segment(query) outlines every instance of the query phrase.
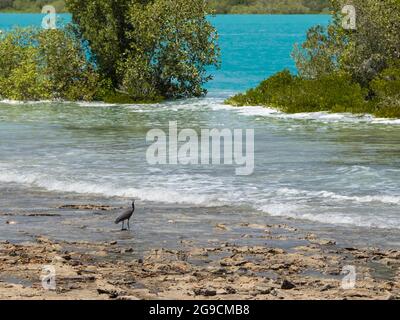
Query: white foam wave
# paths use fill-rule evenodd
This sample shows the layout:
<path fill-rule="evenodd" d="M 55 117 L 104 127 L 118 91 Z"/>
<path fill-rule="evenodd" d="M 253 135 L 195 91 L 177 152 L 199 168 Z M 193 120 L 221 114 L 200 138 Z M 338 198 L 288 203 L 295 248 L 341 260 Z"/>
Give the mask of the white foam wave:
<path fill-rule="evenodd" d="M 310 210 L 307 206 L 303 206 L 300 204 L 293 205 L 287 201 L 283 201 L 280 203 L 272 202 L 258 207 L 258 210 L 271 216 L 282 217 L 305 220 L 320 223 L 334 225 L 342 225 L 384 229 L 400 229 L 400 221 L 398 218 L 397 214 L 392 214 L 379 216 L 375 214 L 356 215 L 340 211 L 334 212 L 324 212 L 316 210 Z"/>
<path fill-rule="evenodd" d="M 400 125 L 400 119 L 393 119 L 377 118 L 372 115 L 368 114 L 335 113 L 323 112 L 314 112 L 290 114 L 284 113 L 276 109 L 262 106 L 253 106 L 235 107 L 230 105 L 224 104 L 224 99 L 219 97 L 205 97 L 207 98 L 188 99 L 179 101 L 151 104 L 130 104 L 122 105 L 99 102 L 86 102 L 50 101 L 46 100 L 40 101 L 30 101 L 0 100 L 0 103 L 11 105 L 30 105 L 54 103 L 75 103 L 79 106 L 84 107 L 112 107 L 116 106 L 129 108 L 134 112 L 142 113 L 153 112 L 159 112 L 162 110 L 174 111 L 187 110 L 200 110 L 206 108 L 216 111 L 223 110 L 227 110 L 232 111 L 244 116 L 253 116 L 292 120 L 307 120 L 325 123 L 362 123 L 386 125 Z"/>
<path fill-rule="evenodd" d="M 0 100 L 0 103 L 10 105 L 30 105 L 43 104 L 54 103 L 55 101 L 48 100 L 30 101 L 11 100 L 8 99 L 2 99 L 4 100 Z"/>
<path fill-rule="evenodd" d="M 300 207 L 299 206 L 287 203 L 271 203 L 269 204 L 260 206 L 258 209 L 273 216 L 292 216 L 296 214 L 300 209 Z"/>
<path fill-rule="evenodd" d="M 400 125 L 400 119 L 388 119 L 380 118 L 376 118 L 372 120 L 372 123 L 380 124 L 395 125 Z"/>
<path fill-rule="evenodd" d="M 344 225 L 361 227 L 385 229 L 400 229 L 400 223 L 399 219 L 394 217 L 390 218 L 386 217 L 372 216 L 362 216 L 350 215 L 339 213 L 322 213 L 318 214 L 314 212 L 305 212 L 291 205 L 283 204 L 269 204 L 271 205 L 266 205 L 260 208 L 260 210 L 272 216 L 276 216 L 296 219 L 300 219 L 319 223 L 335 225 Z"/>
<path fill-rule="evenodd" d="M 395 205 L 400 203 L 400 195 L 370 195 L 350 196 L 338 194 L 330 191 L 311 191 L 294 189 L 286 188 L 281 188 L 277 190 L 278 194 L 285 196 L 297 196 L 307 198 L 322 198 L 343 201 L 350 201 L 362 204 L 363 203 L 371 203 L 376 202 Z"/>
<path fill-rule="evenodd" d="M 42 188 L 48 191 L 84 194 L 102 195 L 108 197 L 119 197 L 134 198 L 146 201 L 167 203 L 170 204 L 188 204 L 196 206 L 213 207 L 227 205 L 224 202 L 213 196 L 194 194 L 186 194 L 181 192 L 163 188 L 132 188 L 134 187 L 122 188 L 108 183 L 98 183 L 79 181 L 58 180 L 44 175 L 32 174 L 18 174 L 11 171 L 0 173 L 0 181 L 7 183 L 15 183 Z"/>
<path fill-rule="evenodd" d="M 117 106 L 117 104 L 108 103 L 102 102 L 90 102 L 78 101 L 80 102 L 75 102 L 78 106 L 85 107 L 110 107 Z"/>
<path fill-rule="evenodd" d="M 377 118 L 372 115 L 368 114 L 335 113 L 323 112 L 313 112 L 289 114 L 285 113 L 273 108 L 260 106 L 250 106 L 238 107 L 223 105 L 216 105 L 213 109 L 227 109 L 229 108 L 233 111 L 245 116 L 254 116 L 293 120 L 311 120 L 326 123 L 334 123 L 338 122 L 349 123 L 368 123 L 377 124 L 400 125 L 400 119 L 391 119 Z"/>
<path fill-rule="evenodd" d="M 276 189 L 275 196 L 271 194 L 272 199 L 268 204 L 268 200 L 250 197 L 236 193 L 232 190 L 223 193 L 203 194 L 198 190 L 185 192 L 173 189 L 175 186 L 138 188 L 132 187 L 122 187 L 109 183 L 97 183 L 86 181 L 77 181 L 66 179 L 56 179 L 48 175 L 29 173 L 21 174 L 14 171 L 1 169 L 0 174 L 0 182 L 14 183 L 41 188 L 51 192 L 61 192 L 98 195 L 109 197 L 115 197 L 136 198 L 144 201 L 186 205 L 201 207 L 218 207 L 232 204 L 241 205 L 251 205 L 254 209 L 269 214 L 267 215 L 307 220 L 321 223 L 353 225 L 363 227 L 390 228 L 400 228 L 400 222 L 397 217 L 377 216 L 347 214 L 340 212 L 335 214 L 327 212 L 318 213 L 315 209 L 311 211 L 304 201 L 292 201 L 298 197 L 307 199 L 324 198 L 331 200 L 348 201 L 360 203 L 368 203 L 377 202 L 396 205 L 400 203 L 400 196 L 377 195 L 371 196 L 346 196 L 327 191 L 310 191 L 284 188 Z"/>

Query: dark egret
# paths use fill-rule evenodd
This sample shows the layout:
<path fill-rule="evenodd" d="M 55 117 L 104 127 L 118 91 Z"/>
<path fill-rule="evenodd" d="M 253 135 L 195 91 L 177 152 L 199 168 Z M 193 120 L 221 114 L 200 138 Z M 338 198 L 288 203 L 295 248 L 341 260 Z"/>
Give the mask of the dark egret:
<path fill-rule="evenodd" d="M 126 220 L 127 222 L 128 228 L 130 231 L 130 227 L 129 223 L 130 219 L 132 216 L 135 210 L 135 201 L 133 201 L 132 204 L 132 208 L 125 211 L 115 220 L 115 224 L 120 224 L 118 223 L 122 222 L 122 229 L 120 230 L 125 230 L 124 228 L 124 224 Z"/>

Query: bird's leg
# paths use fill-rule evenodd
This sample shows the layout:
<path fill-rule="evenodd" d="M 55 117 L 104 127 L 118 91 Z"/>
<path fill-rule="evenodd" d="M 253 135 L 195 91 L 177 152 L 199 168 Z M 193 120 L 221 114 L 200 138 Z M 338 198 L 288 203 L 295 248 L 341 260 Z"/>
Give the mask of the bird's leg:
<path fill-rule="evenodd" d="M 121 231 L 125 230 L 124 229 L 124 221 L 122 221 L 122 227 Z"/>
<path fill-rule="evenodd" d="M 130 230 L 129 218 L 127 222 L 128 226 L 128 230 Z"/>

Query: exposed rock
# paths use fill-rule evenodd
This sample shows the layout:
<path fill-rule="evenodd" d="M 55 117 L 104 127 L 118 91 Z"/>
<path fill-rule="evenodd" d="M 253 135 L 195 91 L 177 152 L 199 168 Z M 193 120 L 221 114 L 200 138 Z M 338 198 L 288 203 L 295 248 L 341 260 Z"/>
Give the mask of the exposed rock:
<path fill-rule="evenodd" d="M 305 236 L 306 241 L 307 240 L 316 240 L 317 238 L 317 236 L 315 234 L 309 233 Z"/>
<path fill-rule="evenodd" d="M 281 285 L 281 289 L 286 290 L 290 290 L 296 287 L 295 284 L 294 284 L 291 282 L 285 279 L 284 279 Z"/>
<path fill-rule="evenodd" d="M 134 249 L 132 248 L 124 248 L 120 250 L 121 254 L 129 253 L 133 253 L 134 251 Z"/>
<path fill-rule="evenodd" d="M 0 242 L 0 299 L 52 299 L 56 298 L 71 299 L 202 299 L 215 297 L 222 299 L 398 299 L 400 295 L 400 272 L 396 269 L 398 265 L 398 250 L 358 249 L 350 250 L 317 244 L 285 249 L 265 246 L 263 242 L 256 245 L 240 245 L 240 233 L 236 238 L 229 238 L 229 242 L 215 241 L 207 247 L 196 246 L 194 242 L 177 242 L 177 249 L 163 248 L 155 249 L 143 254 L 143 258 L 135 257 L 136 249 L 115 241 L 107 243 L 92 243 L 84 241 L 72 242 L 55 242 L 45 237 L 37 237 L 35 243 L 13 244 L 7 242 Z M 357 273 L 356 289 L 350 290 L 343 290 L 340 285 L 341 278 L 340 274 L 343 266 L 356 263 Z M 56 273 L 56 290 L 43 291 L 40 281 L 40 275 L 45 264 L 54 266 Z M 387 271 L 386 277 L 375 276 L 376 270 Z M 250 243 L 255 243 L 257 239 L 252 239 Z M 131 251 L 132 255 L 123 254 Z"/>
<path fill-rule="evenodd" d="M 194 289 L 194 294 L 198 296 L 204 296 L 208 297 L 215 296 L 217 295 L 217 291 L 213 289 L 209 289 L 201 288 L 199 289 Z"/>
<path fill-rule="evenodd" d="M 105 294 L 109 296 L 109 298 L 113 298 L 112 299 L 119 297 L 118 296 L 124 295 L 127 293 L 117 287 L 112 285 L 111 284 L 101 280 L 100 282 L 100 280 L 96 282 L 97 288 L 97 292 L 100 294 Z"/>
<path fill-rule="evenodd" d="M 130 301 L 135 300 L 142 300 L 135 296 L 119 296 L 118 295 L 117 300 L 132 300 Z"/>
<path fill-rule="evenodd" d="M 101 205 L 85 204 L 71 204 L 69 205 L 62 205 L 58 207 L 58 209 L 62 209 L 79 210 L 91 210 L 104 211 L 108 211 L 117 209 L 121 209 L 119 206 L 118 208 L 105 205 Z"/>
<path fill-rule="evenodd" d="M 319 239 L 315 237 L 313 236 L 315 235 L 311 235 L 307 238 L 306 236 L 306 240 L 310 241 L 311 243 L 320 245 L 325 246 L 331 246 L 336 245 L 336 242 L 334 240 L 326 239 Z"/>
<path fill-rule="evenodd" d="M 272 287 L 266 286 L 257 286 L 256 285 L 255 290 L 257 293 L 258 294 L 267 295 L 265 294 L 270 294 L 273 289 Z"/>
<path fill-rule="evenodd" d="M 221 224 L 217 224 L 216 223 L 215 228 L 219 230 L 226 231 L 228 230 L 228 227 L 224 224 L 223 224 L 219 223 Z"/>
<path fill-rule="evenodd" d="M 322 292 L 330 290 L 335 288 L 334 286 L 330 284 L 325 284 L 327 285 L 324 285 L 321 289 Z"/>
<path fill-rule="evenodd" d="M 281 224 L 277 225 L 277 228 L 285 230 L 291 232 L 296 232 L 297 230 L 297 228 L 291 227 L 285 224 Z"/>

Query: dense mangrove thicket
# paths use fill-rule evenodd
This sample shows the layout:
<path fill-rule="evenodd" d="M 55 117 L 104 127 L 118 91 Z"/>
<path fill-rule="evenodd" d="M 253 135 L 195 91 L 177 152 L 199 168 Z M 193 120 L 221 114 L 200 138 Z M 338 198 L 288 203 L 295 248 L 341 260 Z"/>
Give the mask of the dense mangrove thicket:
<path fill-rule="evenodd" d="M 236 14 L 243 13 L 319 13 L 325 11 L 329 6 L 329 0 L 257 0 L 209 0 L 210 7 L 217 13 L 225 14 L 230 13 Z M 0 5 L 0 10 L 9 11 L 30 12 L 40 11 L 43 5 L 54 5 L 58 12 L 65 10 L 65 1 L 63 0 L 50 1 L 44 0 L 1 0 Z"/>
<path fill-rule="evenodd" d="M 293 54 L 298 70 L 298 75 L 291 75 L 288 71 L 279 73 L 261 83 L 258 87 L 247 92 L 231 98 L 226 102 L 235 105 L 258 105 L 271 106 L 289 112 L 332 111 L 346 111 L 360 113 L 371 113 L 381 117 L 400 117 L 400 38 L 397 33 L 400 28 L 400 0 L 353 0 L 352 2 L 356 9 L 356 30 L 348 30 L 342 27 L 344 16 L 340 13 L 345 1 L 333 0 L 331 5 L 336 13 L 329 27 L 316 26 L 309 30 L 306 41 L 302 44 L 295 46 Z"/>
<path fill-rule="evenodd" d="M 114 86 L 126 93 L 134 99 L 183 98 L 202 95 L 206 92 L 203 85 L 212 78 L 205 69 L 209 66 L 219 66 L 219 49 L 217 43 L 217 32 L 207 19 L 207 1 L 199 0 L 102 0 L 95 1 L 67 0 L 68 8 L 73 15 L 73 20 L 80 28 L 84 37 L 88 42 L 102 74 L 111 80 Z"/>
<path fill-rule="evenodd" d="M 99 75 L 96 71 L 94 65 L 87 60 L 84 46 L 71 27 L 58 30 L 46 30 L 35 28 L 14 29 L 13 31 L 0 36 L 0 98 L 19 100 L 61 99 L 70 100 L 95 100 L 101 92 L 101 80 Z"/>
<path fill-rule="evenodd" d="M 0 98 L 26 100 L 53 99 L 82 100 L 101 100 L 109 102 L 149 102 L 170 99 L 202 96 L 206 91 L 202 86 L 212 78 L 206 71 L 207 66 L 219 66 L 219 49 L 217 45 L 217 33 L 207 19 L 208 6 L 205 0 L 153 0 L 149 1 L 133 0 L 99 0 L 95 1 L 67 0 L 67 6 L 73 17 L 73 23 L 54 30 L 42 30 L 30 28 L 7 31 L 0 36 Z"/>

